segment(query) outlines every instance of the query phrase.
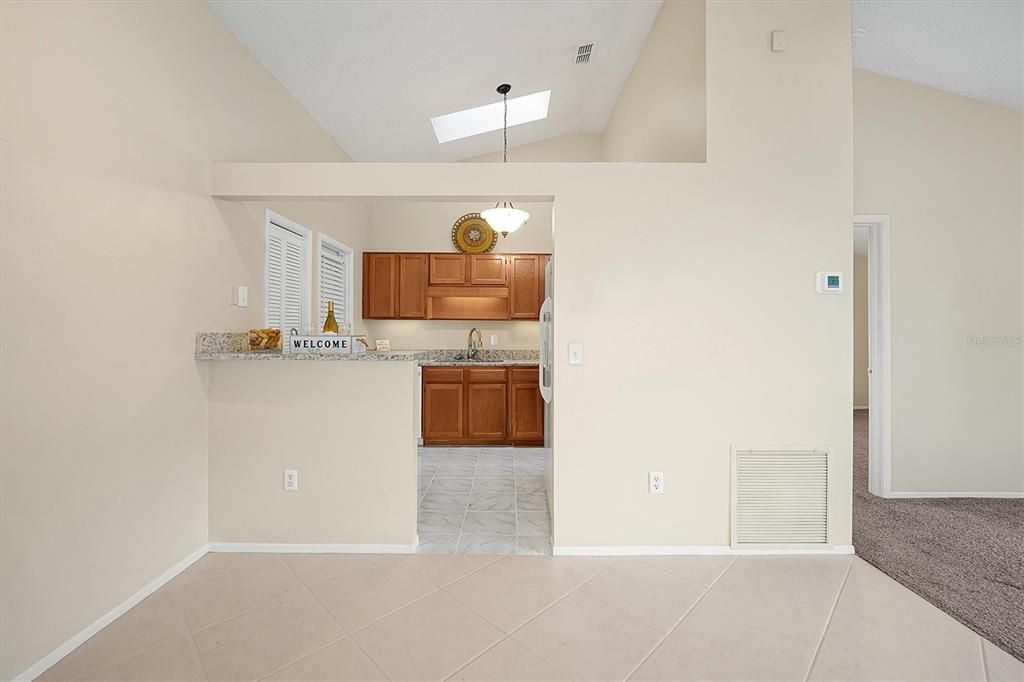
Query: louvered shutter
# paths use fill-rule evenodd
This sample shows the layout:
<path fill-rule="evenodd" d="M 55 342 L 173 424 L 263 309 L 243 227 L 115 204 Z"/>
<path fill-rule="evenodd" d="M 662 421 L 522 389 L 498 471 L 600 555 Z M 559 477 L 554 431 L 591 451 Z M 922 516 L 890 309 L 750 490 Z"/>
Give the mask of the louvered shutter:
<path fill-rule="evenodd" d="M 281 328 L 286 333 L 293 328 L 304 332 L 304 289 L 307 276 L 304 266 L 304 254 L 305 248 L 303 236 L 271 222 L 268 226 L 266 272 L 266 321 L 268 326 Z"/>
<path fill-rule="evenodd" d="M 321 327 L 326 319 L 328 301 L 334 301 L 335 318 L 339 325 L 345 325 L 348 320 L 348 297 L 347 284 L 348 270 L 350 266 L 348 253 L 321 239 L 320 260 L 320 321 Z"/>

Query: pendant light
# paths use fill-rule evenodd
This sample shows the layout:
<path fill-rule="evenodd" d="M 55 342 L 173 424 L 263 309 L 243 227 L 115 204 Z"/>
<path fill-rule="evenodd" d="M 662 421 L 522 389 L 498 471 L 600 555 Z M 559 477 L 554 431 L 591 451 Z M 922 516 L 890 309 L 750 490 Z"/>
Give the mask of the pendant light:
<path fill-rule="evenodd" d="M 519 229 L 529 218 L 529 213 L 515 208 L 511 202 L 503 201 L 497 203 L 495 207 L 481 212 L 481 217 L 494 229 L 506 237 L 511 233 Z M 507 96 L 511 89 L 511 84 L 502 84 L 497 87 L 496 91 L 503 96 L 504 113 L 503 128 L 503 164 L 507 162 L 507 145 L 508 109 Z"/>

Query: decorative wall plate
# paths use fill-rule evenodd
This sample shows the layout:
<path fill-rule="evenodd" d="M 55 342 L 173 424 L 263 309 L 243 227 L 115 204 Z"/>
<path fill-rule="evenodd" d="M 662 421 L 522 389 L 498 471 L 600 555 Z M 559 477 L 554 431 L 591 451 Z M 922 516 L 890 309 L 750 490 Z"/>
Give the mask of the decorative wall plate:
<path fill-rule="evenodd" d="M 468 213 L 459 218 L 455 223 L 452 229 L 452 242 L 456 250 L 464 253 L 479 254 L 490 252 L 497 245 L 498 235 L 488 223 L 483 219 L 479 213 Z"/>

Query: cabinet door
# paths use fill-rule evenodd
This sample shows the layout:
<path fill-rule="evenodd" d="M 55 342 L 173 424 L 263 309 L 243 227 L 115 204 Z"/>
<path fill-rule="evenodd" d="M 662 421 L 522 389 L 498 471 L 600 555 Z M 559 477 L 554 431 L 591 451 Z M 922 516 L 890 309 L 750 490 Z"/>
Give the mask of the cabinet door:
<path fill-rule="evenodd" d="M 465 255 L 459 254 L 430 254 L 430 269 L 429 282 L 433 285 L 463 285 L 467 283 L 467 259 Z"/>
<path fill-rule="evenodd" d="M 368 253 L 364 255 L 363 288 L 363 318 L 395 318 L 396 258 L 394 254 Z"/>
<path fill-rule="evenodd" d="M 510 439 L 516 442 L 543 442 L 544 436 L 544 406 L 537 382 L 529 383 L 511 383 L 509 390 L 509 425 Z"/>
<path fill-rule="evenodd" d="M 456 441 L 464 438 L 464 383 L 431 384 L 426 382 L 423 387 L 422 425 L 424 441 Z"/>
<path fill-rule="evenodd" d="M 538 319 L 543 293 L 543 270 L 541 264 L 541 256 L 535 255 L 508 255 L 508 269 L 510 281 L 510 319 Z"/>
<path fill-rule="evenodd" d="M 496 285 L 503 286 L 507 284 L 506 263 L 505 255 L 484 254 L 486 255 L 470 255 L 470 285 Z"/>
<path fill-rule="evenodd" d="M 476 441 L 504 441 L 506 437 L 507 401 L 507 383 L 467 383 L 467 419 L 466 434 L 469 439 Z"/>
<path fill-rule="evenodd" d="M 427 313 L 427 256 L 423 254 L 397 254 L 398 286 L 397 293 L 399 318 L 425 318 Z"/>

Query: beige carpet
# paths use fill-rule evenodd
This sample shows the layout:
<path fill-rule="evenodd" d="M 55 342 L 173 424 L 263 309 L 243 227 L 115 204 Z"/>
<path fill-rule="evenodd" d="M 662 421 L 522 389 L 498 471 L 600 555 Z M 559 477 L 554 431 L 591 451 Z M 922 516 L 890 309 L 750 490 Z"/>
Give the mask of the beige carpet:
<path fill-rule="evenodd" d="M 854 494 L 853 539 L 857 554 L 915 592 L 1018 658 L 1024 661 L 1024 500 L 971 498 L 882 499 L 867 492 L 868 454 L 868 411 L 854 411 Z"/>

